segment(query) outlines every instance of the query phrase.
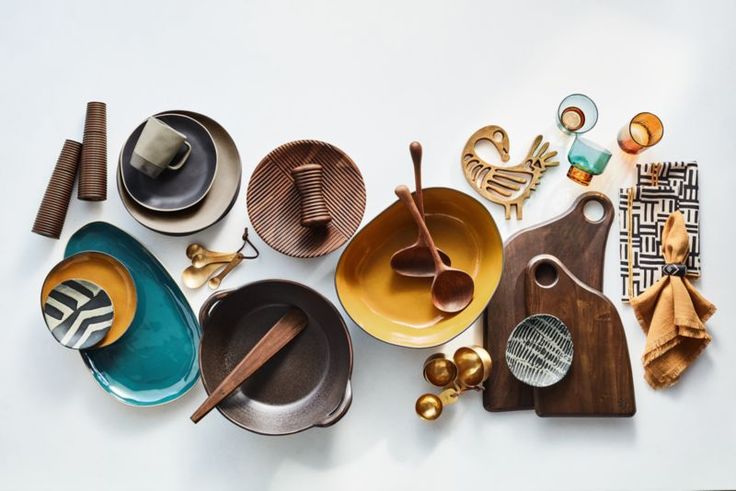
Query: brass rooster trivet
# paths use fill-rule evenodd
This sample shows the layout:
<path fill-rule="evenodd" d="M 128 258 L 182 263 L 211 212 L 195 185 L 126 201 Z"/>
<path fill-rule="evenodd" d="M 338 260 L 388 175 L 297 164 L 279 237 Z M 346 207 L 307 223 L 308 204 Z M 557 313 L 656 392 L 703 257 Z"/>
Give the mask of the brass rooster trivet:
<path fill-rule="evenodd" d="M 482 128 L 475 132 L 468 140 L 463 150 L 461 162 L 466 179 L 480 194 L 493 202 L 504 206 L 506 220 L 510 219 L 512 206 L 516 207 L 516 219 L 522 219 L 522 206 L 536 187 L 547 168 L 559 165 L 559 161 L 550 160 L 557 155 L 556 151 L 547 152 L 549 145 L 548 141 L 542 144 L 543 137 L 539 134 L 535 139 L 524 161 L 516 165 L 506 166 L 490 164 L 481 159 L 475 151 L 476 144 L 482 140 L 487 140 L 496 148 L 504 162 L 509 161 L 509 139 L 507 133 L 499 126 L 491 125 Z"/>

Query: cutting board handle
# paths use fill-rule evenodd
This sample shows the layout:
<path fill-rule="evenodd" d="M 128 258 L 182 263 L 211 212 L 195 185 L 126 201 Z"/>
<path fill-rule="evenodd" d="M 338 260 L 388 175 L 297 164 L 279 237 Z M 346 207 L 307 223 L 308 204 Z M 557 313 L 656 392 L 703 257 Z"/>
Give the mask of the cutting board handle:
<path fill-rule="evenodd" d="M 574 202 L 572 206 L 563 217 L 563 219 L 581 221 L 608 230 L 615 216 L 615 212 L 613 204 L 605 194 L 599 192 L 592 191 L 581 194 Z M 603 215 L 600 219 L 595 221 L 588 219 L 585 214 L 585 206 L 591 202 L 597 202 L 603 207 Z"/>

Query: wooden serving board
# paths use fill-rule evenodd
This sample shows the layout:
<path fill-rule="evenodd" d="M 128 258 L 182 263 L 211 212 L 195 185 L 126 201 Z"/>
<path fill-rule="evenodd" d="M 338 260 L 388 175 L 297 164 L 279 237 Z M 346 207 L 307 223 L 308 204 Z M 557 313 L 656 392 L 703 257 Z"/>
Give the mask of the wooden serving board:
<path fill-rule="evenodd" d="M 555 316 L 568 326 L 572 337 L 574 354 L 569 371 L 561 381 L 551 386 L 534 389 L 534 406 L 538 416 L 633 416 L 636 410 L 632 373 L 625 333 L 620 317 L 614 305 L 603 294 L 584 284 L 577 278 L 555 256 L 541 255 L 531 259 L 526 271 L 526 295 L 527 311 L 529 315 L 542 313 Z"/>
<path fill-rule="evenodd" d="M 489 411 L 506 411 L 534 408 L 533 389 L 515 379 L 506 365 L 505 352 L 508 337 L 515 326 L 527 316 L 525 297 L 525 269 L 532 258 L 540 254 L 550 254 L 559 258 L 574 275 L 593 288 L 602 290 L 605 246 L 610 228 L 615 215 L 612 203 L 604 194 L 588 191 L 577 198 L 570 209 L 559 217 L 519 232 L 508 239 L 504 247 L 504 269 L 499 286 L 486 309 L 484 317 L 484 346 L 490 353 L 494 362 L 494 369 L 486 384 L 483 399 L 484 407 Z M 603 217 L 597 222 L 588 221 L 583 212 L 585 205 L 592 201 L 598 201 L 604 209 Z"/>

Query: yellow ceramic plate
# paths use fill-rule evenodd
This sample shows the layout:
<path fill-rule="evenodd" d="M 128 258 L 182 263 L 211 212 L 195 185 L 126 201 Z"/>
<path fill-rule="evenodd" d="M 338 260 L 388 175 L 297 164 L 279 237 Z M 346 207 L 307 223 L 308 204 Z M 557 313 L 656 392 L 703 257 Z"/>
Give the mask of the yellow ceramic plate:
<path fill-rule="evenodd" d="M 98 252 L 82 252 L 69 257 L 58 264 L 50 271 L 43 283 L 41 294 L 41 303 L 42 309 L 52 289 L 58 284 L 71 279 L 81 279 L 90 281 L 102 288 L 109 296 L 113 306 L 114 314 L 112 325 L 104 338 L 94 348 L 107 346 L 118 340 L 127 330 L 135 316 L 137 304 L 137 296 L 134 282 L 126 267 L 111 256 Z"/>
<path fill-rule="evenodd" d="M 446 342 L 463 332 L 480 316 L 498 285 L 503 268 L 503 244 L 494 220 L 485 207 L 475 199 L 459 191 L 447 188 L 430 188 L 424 190 L 426 220 L 436 244 L 450 256 L 453 266 L 465 270 L 475 279 L 475 297 L 466 309 L 455 315 L 441 312 L 433 306 L 430 291 L 432 278 L 408 278 L 394 273 L 390 266 L 390 258 L 396 251 L 413 243 L 417 237 L 417 228 L 408 212 L 401 203 L 395 202 L 363 228 L 353 239 L 340 258 L 336 273 L 336 289 L 341 302 L 349 316 L 366 332 L 383 341 L 400 346 L 422 348 L 437 346 Z"/>

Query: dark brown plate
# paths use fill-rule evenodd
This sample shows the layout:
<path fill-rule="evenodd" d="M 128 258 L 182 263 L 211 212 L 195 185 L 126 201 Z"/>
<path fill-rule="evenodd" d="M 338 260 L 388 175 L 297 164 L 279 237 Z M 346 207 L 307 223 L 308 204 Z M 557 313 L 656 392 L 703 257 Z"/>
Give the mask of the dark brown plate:
<path fill-rule="evenodd" d="M 270 246 L 281 253 L 300 258 L 317 257 L 331 252 L 343 245 L 355 232 L 360 224 L 365 209 L 366 197 L 364 181 L 358 167 L 343 151 L 328 143 L 310 140 L 301 140 L 285 144 L 270 152 L 258 165 L 251 176 L 247 193 L 247 207 L 250 220 L 259 236 Z M 313 229 L 302 227 L 299 196 L 291 175 L 291 169 L 307 163 L 321 164 L 323 171 L 323 186 L 326 205 L 333 220 L 325 228 Z"/>
<path fill-rule="evenodd" d="M 200 323 L 204 331 L 200 347 L 200 365 L 203 384 L 208 394 L 214 389 L 256 343 L 292 305 L 302 309 L 308 317 L 308 325 L 302 332 L 217 407 L 226 418 L 241 427 L 257 433 L 272 435 L 282 435 L 302 431 L 314 426 L 327 426 L 335 423 L 347 412 L 352 398 L 349 381 L 352 369 L 352 347 L 349 333 L 341 316 L 331 302 L 315 291 L 298 283 L 281 280 L 266 280 L 249 284 L 237 289 L 215 293 L 204 304 L 200 312 Z"/>

